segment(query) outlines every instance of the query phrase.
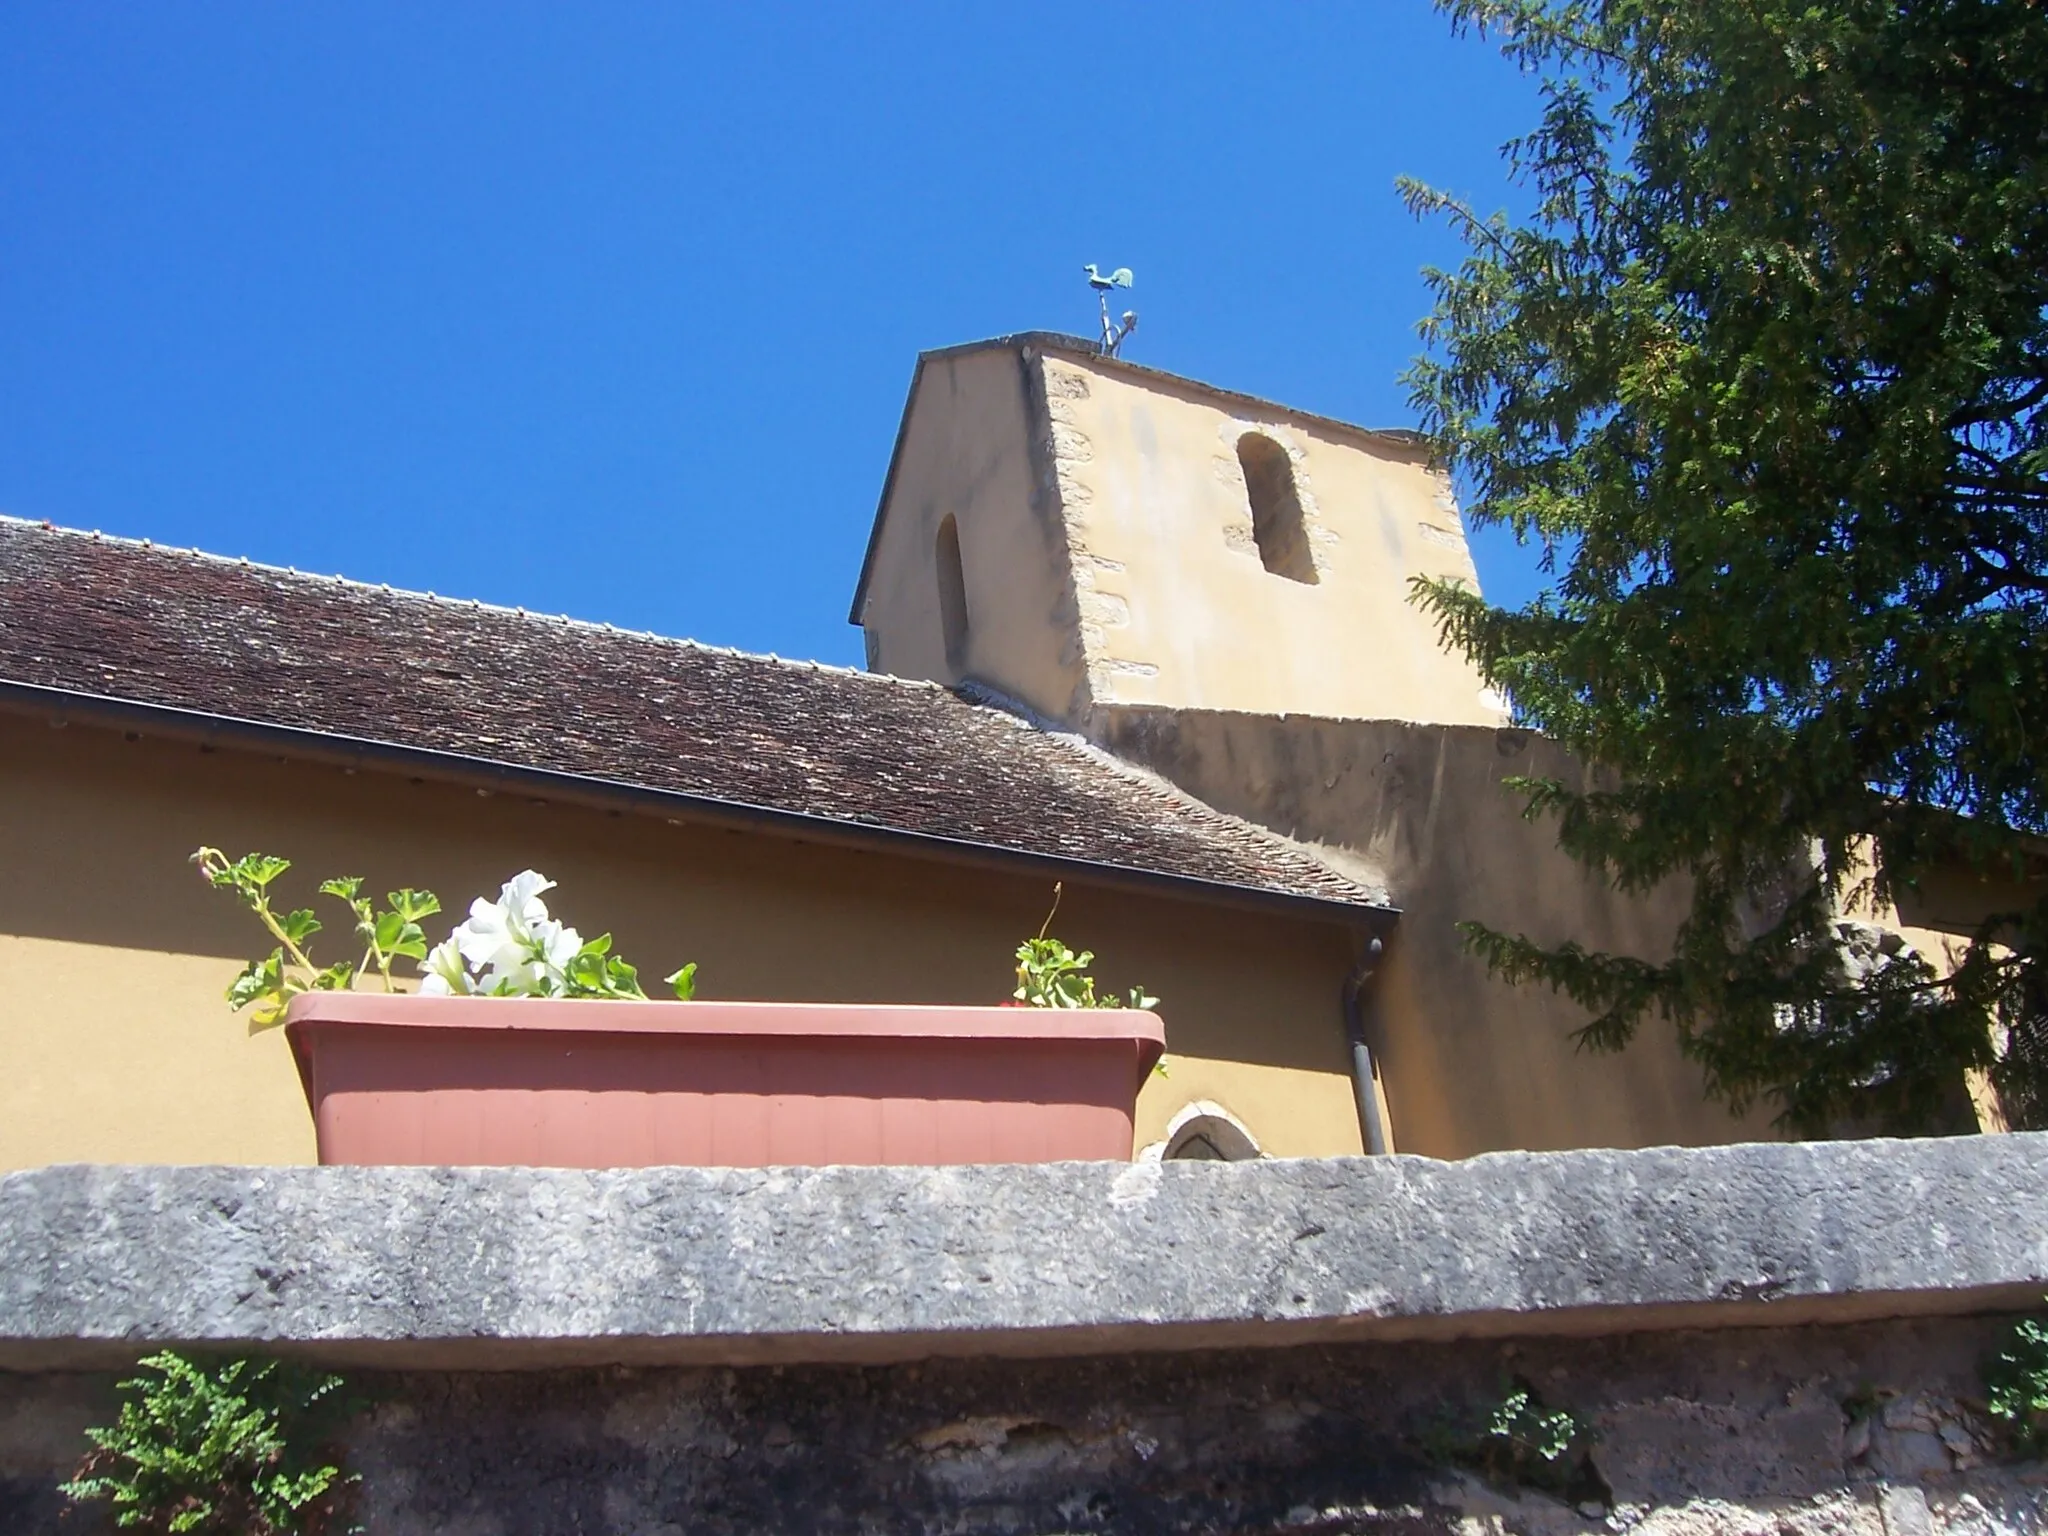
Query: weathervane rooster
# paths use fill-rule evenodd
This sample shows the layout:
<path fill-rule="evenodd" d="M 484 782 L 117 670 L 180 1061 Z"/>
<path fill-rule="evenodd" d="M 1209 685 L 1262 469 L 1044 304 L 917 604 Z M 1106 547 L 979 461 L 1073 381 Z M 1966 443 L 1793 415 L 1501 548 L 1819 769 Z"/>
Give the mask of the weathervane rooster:
<path fill-rule="evenodd" d="M 1083 268 L 1090 286 L 1097 294 L 1100 306 L 1101 350 L 1104 356 L 1116 356 L 1123 343 L 1137 327 L 1137 312 L 1128 310 L 1122 314 L 1120 322 L 1113 322 L 1108 307 L 1108 293 L 1115 288 L 1130 289 L 1133 285 L 1133 273 L 1129 267 L 1118 267 L 1106 276 L 1100 273 L 1096 264 L 1090 263 Z"/>

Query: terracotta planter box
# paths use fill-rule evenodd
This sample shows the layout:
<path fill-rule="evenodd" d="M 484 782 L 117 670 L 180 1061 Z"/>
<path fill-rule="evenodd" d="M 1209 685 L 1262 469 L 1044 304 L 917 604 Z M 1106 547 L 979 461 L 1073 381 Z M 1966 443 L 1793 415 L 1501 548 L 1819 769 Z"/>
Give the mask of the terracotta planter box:
<path fill-rule="evenodd" d="M 1136 1094 L 1164 1048 L 1162 1024 L 1151 1012 L 983 1007 L 442 998 L 345 992 L 304 994 L 291 1003 L 286 1028 L 313 1116 L 321 1164 L 529 1165 L 583 1167 L 993 1163 L 1130 1159 Z"/>

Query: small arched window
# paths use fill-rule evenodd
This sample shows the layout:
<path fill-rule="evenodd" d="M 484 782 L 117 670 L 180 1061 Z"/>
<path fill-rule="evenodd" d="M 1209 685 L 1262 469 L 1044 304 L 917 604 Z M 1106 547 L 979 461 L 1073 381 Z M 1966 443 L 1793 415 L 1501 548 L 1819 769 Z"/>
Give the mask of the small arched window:
<path fill-rule="evenodd" d="M 964 666 L 968 649 L 969 625 L 960 542 L 956 519 L 950 514 L 941 520 L 936 539 L 936 568 L 940 613 L 947 664 L 957 670 Z"/>
<path fill-rule="evenodd" d="M 1162 1160 L 1248 1161 L 1260 1158 L 1263 1152 L 1245 1124 L 1219 1106 L 1202 1100 L 1183 1108 L 1169 1123 L 1167 1137 L 1159 1149 Z"/>
<path fill-rule="evenodd" d="M 1308 540 L 1303 511 L 1290 456 L 1281 444 L 1261 432 L 1247 432 L 1238 439 L 1237 452 L 1247 491 L 1252 518 L 1254 541 L 1266 571 L 1299 582 L 1315 585 L 1319 579 Z"/>

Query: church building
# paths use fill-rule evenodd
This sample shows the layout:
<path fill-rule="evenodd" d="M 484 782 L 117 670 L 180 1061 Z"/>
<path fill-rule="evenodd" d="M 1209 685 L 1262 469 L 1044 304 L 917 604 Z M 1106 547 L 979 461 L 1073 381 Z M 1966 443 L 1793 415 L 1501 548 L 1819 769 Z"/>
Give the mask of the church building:
<path fill-rule="evenodd" d="M 1064 890 L 1053 932 L 1094 953 L 1103 985 L 1159 996 L 1167 1066 L 1141 1093 L 1134 1155 L 1234 1158 L 1706 1143 L 1770 1137 L 1766 1117 L 1731 1118 L 1661 1031 L 1614 1057 L 1578 1051 L 1569 1001 L 1496 982 L 1459 943 L 1460 919 L 1654 955 L 1669 941 L 1682 896 L 1620 897 L 1567 860 L 1501 781 L 1579 769 L 1509 718 L 1408 595 L 1414 576 L 1476 578 L 1454 497 L 1413 434 L 1366 430 L 1133 364 L 1071 337 L 1031 333 L 929 353 L 919 359 L 852 605 L 868 663 L 860 672 L 12 520 L 0 521 L 0 929 L 0 1169 L 63 1161 L 287 1163 L 312 1160 L 313 1132 L 283 1039 L 249 1034 L 222 994 L 261 938 L 244 910 L 205 890 L 186 858 L 200 844 L 289 856 L 306 895 L 329 874 L 436 890 L 452 907 L 531 866 L 554 878 L 557 911 L 654 974 L 696 960 L 700 997 L 991 1004 L 1008 996 L 1015 950 Z"/>

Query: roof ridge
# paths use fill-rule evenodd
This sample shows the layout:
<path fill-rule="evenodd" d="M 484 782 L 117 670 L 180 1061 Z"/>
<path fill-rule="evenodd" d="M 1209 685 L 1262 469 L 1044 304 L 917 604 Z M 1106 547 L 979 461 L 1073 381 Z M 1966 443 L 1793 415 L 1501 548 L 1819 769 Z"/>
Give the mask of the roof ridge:
<path fill-rule="evenodd" d="M 472 598 L 453 597 L 433 592 L 352 578 L 340 574 L 328 575 L 203 549 L 60 525 L 47 521 L 0 512 L 0 523 L 56 536 L 115 545 L 241 569 L 329 587 L 337 586 L 378 597 L 475 612 L 484 612 L 592 632 L 636 639 L 705 653 L 767 662 L 793 669 L 836 673 L 920 690 L 947 691 L 943 684 L 811 659 L 783 657 L 771 652 L 755 652 L 687 637 L 625 627 L 610 622 L 549 613 Z"/>
<path fill-rule="evenodd" d="M 1429 439 L 1414 427 L 1371 427 L 1348 419 L 1235 388 L 1103 350 L 1099 341 L 1065 332 L 1027 329 L 919 351 L 919 363 L 986 350 L 1032 347 L 1054 352 L 1146 381 L 1156 381 L 1255 406 L 1265 411 L 1407 449 L 1426 447 Z"/>

